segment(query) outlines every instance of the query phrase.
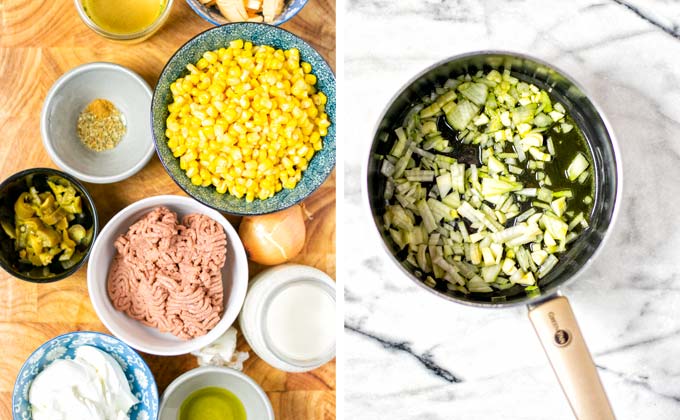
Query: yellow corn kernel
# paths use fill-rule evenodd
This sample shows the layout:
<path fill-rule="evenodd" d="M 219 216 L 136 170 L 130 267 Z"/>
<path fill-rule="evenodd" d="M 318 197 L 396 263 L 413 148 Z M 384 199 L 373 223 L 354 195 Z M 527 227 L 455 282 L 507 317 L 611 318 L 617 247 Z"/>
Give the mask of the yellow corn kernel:
<path fill-rule="evenodd" d="M 314 103 L 318 106 L 322 106 L 326 104 L 327 102 L 327 98 L 323 92 L 320 92 L 313 97 Z"/>
<path fill-rule="evenodd" d="M 241 149 L 236 148 L 232 150 L 231 157 L 234 162 L 235 161 L 241 161 L 242 159 L 242 154 L 240 150 Z"/>
<path fill-rule="evenodd" d="M 199 94 L 198 98 L 198 101 L 201 105 L 205 105 L 209 103 L 211 98 L 210 99 L 210 95 L 206 92 Z"/>
<path fill-rule="evenodd" d="M 311 74 L 307 74 L 304 78 L 304 81 L 310 85 L 315 85 L 317 81 L 317 79 L 315 75 Z"/>
<path fill-rule="evenodd" d="M 228 188 L 228 186 L 226 182 L 223 182 L 216 185 L 216 191 L 220 194 L 224 194 L 227 192 Z"/>
<path fill-rule="evenodd" d="M 203 54 L 203 59 L 205 59 L 208 63 L 213 64 L 217 62 L 218 58 L 217 54 L 213 51 L 208 51 Z M 202 60 L 199 60 L 199 64 L 200 62 Z"/>
<path fill-rule="evenodd" d="M 210 63 L 205 59 L 205 55 L 204 58 L 198 59 L 200 60 L 196 63 L 196 67 L 201 70 L 202 70 L 208 67 Z"/>
<path fill-rule="evenodd" d="M 219 112 L 218 111 L 213 105 L 209 105 L 206 109 L 206 114 L 213 119 L 218 116 Z"/>
<path fill-rule="evenodd" d="M 306 145 L 302 145 L 297 151 L 296 154 L 301 157 L 302 157 L 306 156 L 309 149 Z"/>
<path fill-rule="evenodd" d="M 227 109 L 227 105 L 222 101 L 220 100 L 216 100 L 212 102 L 213 107 L 219 112 L 222 113 Z"/>
<path fill-rule="evenodd" d="M 308 120 L 302 124 L 302 133 L 305 137 L 309 137 L 310 136 L 314 133 L 316 128 L 314 124 Z"/>
<path fill-rule="evenodd" d="M 283 183 L 283 187 L 287 189 L 291 189 L 295 188 L 296 184 L 297 184 L 295 180 L 292 177 L 285 182 Z"/>
<path fill-rule="evenodd" d="M 304 99 L 300 101 L 300 108 L 305 109 L 307 109 L 311 107 L 314 107 L 313 101 L 309 98 L 304 98 Z"/>
<path fill-rule="evenodd" d="M 166 125 L 169 130 L 173 132 L 176 132 L 180 130 L 181 128 L 180 124 L 175 120 L 171 120 L 169 117 L 167 121 L 166 120 Z"/>

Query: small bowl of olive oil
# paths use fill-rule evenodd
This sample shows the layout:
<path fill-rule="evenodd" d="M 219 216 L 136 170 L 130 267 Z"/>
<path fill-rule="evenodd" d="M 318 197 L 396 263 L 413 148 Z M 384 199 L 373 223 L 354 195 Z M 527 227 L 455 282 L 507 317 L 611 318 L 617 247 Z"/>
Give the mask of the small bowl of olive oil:
<path fill-rule="evenodd" d="M 173 381 L 164 392 L 160 406 L 160 412 L 158 420 L 203 420 L 207 419 L 226 420 L 275 420 L 273 409 L 266 394 L 255 381 L 243 373 L 229 368 L 209 367 L 201 367 L 185 373 Z"/>
<path fill-rule="evenodd" d="M 140 42 L 154 34 L 164 23 L 169 16 L 173 0 L 75 0 L 76 7 L 81 18 L 87 26 L 100 35 L 111 40 L 126 42 Z"/>

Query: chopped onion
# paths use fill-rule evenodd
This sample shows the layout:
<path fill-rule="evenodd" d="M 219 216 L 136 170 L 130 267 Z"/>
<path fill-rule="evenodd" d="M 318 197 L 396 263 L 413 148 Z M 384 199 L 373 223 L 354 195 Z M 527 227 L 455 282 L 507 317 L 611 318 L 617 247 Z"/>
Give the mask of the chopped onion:
<path fill-rule="evenodd" d="M 567 175 L 570 181 L 574 181 L 583 173 L 584 173 L 589 166 L 589 163 L 585 156 L 581 153 L 578 153 L 572 161 L 567 169 Z"/>
<path fill-rule="evenodd" d="M 432 287 L 444 285 L 448 290 L 464 293 L 490 293 L 520 285 L 532 296 L 541 292 L 536 281 L 545 277 L 559 262 L 558 256 L 588 225 L 585 213 L 570 210 L 570 203 L 578 189 L 550 189 L 551 185 L 561 186 L 560 179 L 551 166 L 558 157 L 557 143 L 548 135 L 550 129 L 568 134 L 574 127 L 563 105 L 552 102 L 547 92 L 512 76 L 510 72 L 492 70 L 449 80 L 408 112 L 401 126 L 396 129 L 388 155 L 376 157 L 383 160 L 379 172 L 386 178 L 384 228 L 398 249 L 405 250 L 402 263 L 422 272 L 425 283 Z M 479 147 L 478 164 L 460 162 L 448 154 L 456 153 L 456 147 L 439 132 L 438 118 L 444 118 L 457 133 L 457 140 L 466 145 Z M 571 182 L 585 183 L 590 175 L 590 163 L 584 154 L 579 152 L 563 175 Z M 587 196 L 583 203 L 590 204 L 593 196 Z"/>

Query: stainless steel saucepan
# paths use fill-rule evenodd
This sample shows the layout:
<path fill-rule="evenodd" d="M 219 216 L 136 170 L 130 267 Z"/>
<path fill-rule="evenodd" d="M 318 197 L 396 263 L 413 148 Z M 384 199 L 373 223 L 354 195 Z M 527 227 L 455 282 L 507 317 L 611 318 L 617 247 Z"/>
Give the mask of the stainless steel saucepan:
<path fill-rule="evenodd" d="M 459 55 L 435 64 L 417 75 L 395 95 L 379 120 L 365 168 L 365 193 L 377 228 L 389 253 L 406 275 L 419 285 L 445 299 L 470 306 L 500 309 L 518 305 L 527 305 L 530 319 L 576 418 L 583 420 L 606 420 L 615 418 L 594 364 L 567 298 L 559 294 L 562 287 L 579 276 L 603 247 L 618 210 L 622 186 L 621 164 L 614 134 L 600 110 L 579 85 L 563 72 L 540 60 L 519 54 L 496 51 L 484 51 Z M 382 217 L 386 205 L 383 194 L 386 179 L 380 173 L 379 162 L 373 156 L 383 152 L 384 143 L 378 138 L 399 126 L 406 112 L 425 95 L 449 78 L 492 68 L 498 69 L 509 68 L 514 76 L 545 89 L 566 107 L 584 134 L 594 161 L 595 193 L 589 228 L 578 237 L 560 257 L 560 262 L 548 275 L 539 281 L 540 295 L 528 296 L 521 286 L 485 294 L 464 294 L 460 292 L 435 289 L 428 286 L 413 272 L 395 257 L 398 249 L 383 228 Z M 504 296 L 502 300 L 492 298 Z"/>

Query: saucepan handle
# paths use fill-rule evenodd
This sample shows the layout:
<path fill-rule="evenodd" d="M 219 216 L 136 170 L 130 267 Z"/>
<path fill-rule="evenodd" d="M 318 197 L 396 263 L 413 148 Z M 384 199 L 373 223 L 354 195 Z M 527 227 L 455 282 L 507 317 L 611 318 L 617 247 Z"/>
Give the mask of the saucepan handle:
<path fill-rule="evenodd" d="M 529 317 L 561 386 L 577 419 L 582 420 L 604 420 L 615 419 L 613 411 L 609 402 L 590 353 L 587 347 L 567 298 L 559 296 L 529 309 Z"/>

